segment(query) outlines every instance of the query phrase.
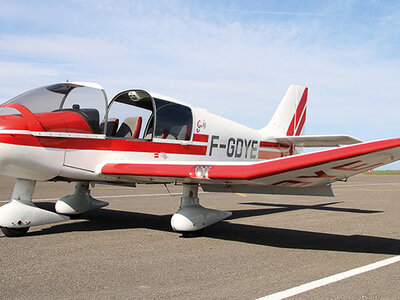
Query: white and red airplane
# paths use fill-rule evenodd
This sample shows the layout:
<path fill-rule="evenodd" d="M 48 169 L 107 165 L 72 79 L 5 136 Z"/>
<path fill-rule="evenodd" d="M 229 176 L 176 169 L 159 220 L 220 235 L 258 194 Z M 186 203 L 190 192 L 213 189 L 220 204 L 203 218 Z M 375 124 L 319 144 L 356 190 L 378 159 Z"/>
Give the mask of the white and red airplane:
<path fill-rule="evenodd" d="M 89 183 L 136 184 L 179 184 L 184 187 L 179 210 L 170 218 L 173 230 L 186 234 L 197 233 L 206 227 L 230 216 L 230 212 L 204 208 L 199 204 L 198 193 L 199 186 L 205 191 L 217 192 L 333 196 L 330 183 L 345 180 L 351 176 L 400 159 L 400 138 L 363 143 L 359 140 L 347 135 L 304 136 L 308 89 L 300 86 L 290 86 L 268 125 L 260 130 L 252 129 L 178 100 L 142 90 L 128 90 L 117 94 L 109 104 L 104 90 L 99 84 L 77 82 L 56 84 L 35 89 L 18 96 L 0 106 L 0 174 L 16 177 L 16 181 L 11 200 L 0 208 L 0 226 L 5 236 L 20 236 L 26 233 L 29 227 L 67 220 L 73 215 L 77 215 L 109 204 L 90 197 Z M 54 212 L 42 209 L 34 205 L 32 197 L 36 181 L 61 181 L 76 182 L 75 192 L 58 200 Z M 311 153 L 303 153 L 303 147 L 340 147 Z"/>

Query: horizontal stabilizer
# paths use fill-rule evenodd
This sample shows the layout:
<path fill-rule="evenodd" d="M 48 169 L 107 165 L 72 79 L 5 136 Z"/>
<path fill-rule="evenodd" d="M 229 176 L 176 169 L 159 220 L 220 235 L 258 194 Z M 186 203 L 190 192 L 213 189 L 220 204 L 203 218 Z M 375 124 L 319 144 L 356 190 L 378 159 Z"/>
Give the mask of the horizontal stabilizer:
<path fill-rule="evenodd" d="M 300 147 L 336 147 L 342 145 L 350 145 L 360 143 L 363 141 L 348 135 L 309 135 L 305 136 L 286 136 L 274 138 L 281 144 L 294 145 Z"/>

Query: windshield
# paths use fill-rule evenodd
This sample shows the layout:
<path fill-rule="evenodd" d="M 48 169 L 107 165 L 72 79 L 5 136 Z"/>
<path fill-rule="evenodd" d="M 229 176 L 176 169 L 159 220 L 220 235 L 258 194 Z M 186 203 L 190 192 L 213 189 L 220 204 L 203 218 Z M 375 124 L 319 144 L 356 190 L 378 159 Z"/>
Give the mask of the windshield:
<path fill-rule="evenodd" d="M 98 110 L 102 120 L 105 114 L 107 102 L 105 95 L 102 90 L 71 83 L 61 83 L 48 86 L 37 88 L 15 97 L 3 104 L 20 104 L 24 106 L 33 113 L 51 112 L 57 110 L 72 108 L 75 104 L 82 108 L 94 108 Z"/>
<path fill-rule="evenodd" d="M 12 103 L 20 104 L 24 106 L 34 113 L 43 112 L 49 112 L 54 110 L 59 109 L 61 101 L 66 95 L 73 87 L 65 87 L 63 91 L 57 91 L 57 87 L 63 86 L 61 85 L 55 85 L 47 87 L 42 87 L 31 90 L 15 97 L 3 104 L 14 104 Z"/>

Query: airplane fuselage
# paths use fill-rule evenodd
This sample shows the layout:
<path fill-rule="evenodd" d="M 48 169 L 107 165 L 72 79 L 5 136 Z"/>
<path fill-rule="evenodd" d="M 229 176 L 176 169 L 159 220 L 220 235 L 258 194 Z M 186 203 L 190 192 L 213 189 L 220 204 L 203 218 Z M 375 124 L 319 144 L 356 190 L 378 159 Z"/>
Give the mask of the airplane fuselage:
<path fill-rule="evenodd" d="M 192 108 L 194 119 L 194 129 L 190 140 L 181 141 L 169 139 L 155 138 L 151 140 L 107 137 L 103 134 L 96 134 L 53 131 L 34 131 L 28 130 L 29 126 L 9 124 L 0 119 L 0 173 L 15 177 L 36 180 L 68 179 L 73 180 L 104 181 L 127 181 L 123 178 L 101 174 L 101 168 L 106 162 L 179 163 L 231 162 L 238 163 L 245 161 L 256 161 L 287 156 L 292 153 L 292 149 L 285 145 L 281 145 L 272 138 L 263 138 L 258 131 L 213 114 L 202 109 Z M 22 117 L 20 122 L 26 122 Z"/>

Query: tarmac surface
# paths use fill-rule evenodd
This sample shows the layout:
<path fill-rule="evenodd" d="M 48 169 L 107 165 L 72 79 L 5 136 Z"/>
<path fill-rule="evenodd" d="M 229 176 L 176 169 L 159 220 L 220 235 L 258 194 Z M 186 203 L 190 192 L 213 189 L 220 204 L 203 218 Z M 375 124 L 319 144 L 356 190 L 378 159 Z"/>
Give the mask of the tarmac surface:
<path fill-rule="evenodd" d="M 110 203 L 109 207 L 83 214 L 81 219 L 31 228 L 26 236 L 18 238 L 6 238 L 0 232 L 0 299 L 80 299 L 87 298 L 110 299 L 124 298 L 133 299 L 254 299 L 285 290 L 319 279 L 400 255 L 400 175 L 357 175 L 345 183 L 334 184 L 335 197 L 285 196 L 200 193 L 200 203 L 206 207 L 233 211 L 232 217 L 207 228 L 200 238 L 183 238 L 170 228 L 170 217 L 178 209 L 182 187 L 169 185 L 172 197 L 163 186 L 140 186 L 133 188 L 98 185 L 91 191 L 93 196 Z M 293 299 L 400 299 L 400 262 L 299 294 Z M 41 207 L 52 210 L 57 199 L 73 192 L 74 183 L 39 183 L 35 187 L 34 202 Z M 0 177 L 0 206 L 10 199 L 14 182 L 12 178 Z"/>

